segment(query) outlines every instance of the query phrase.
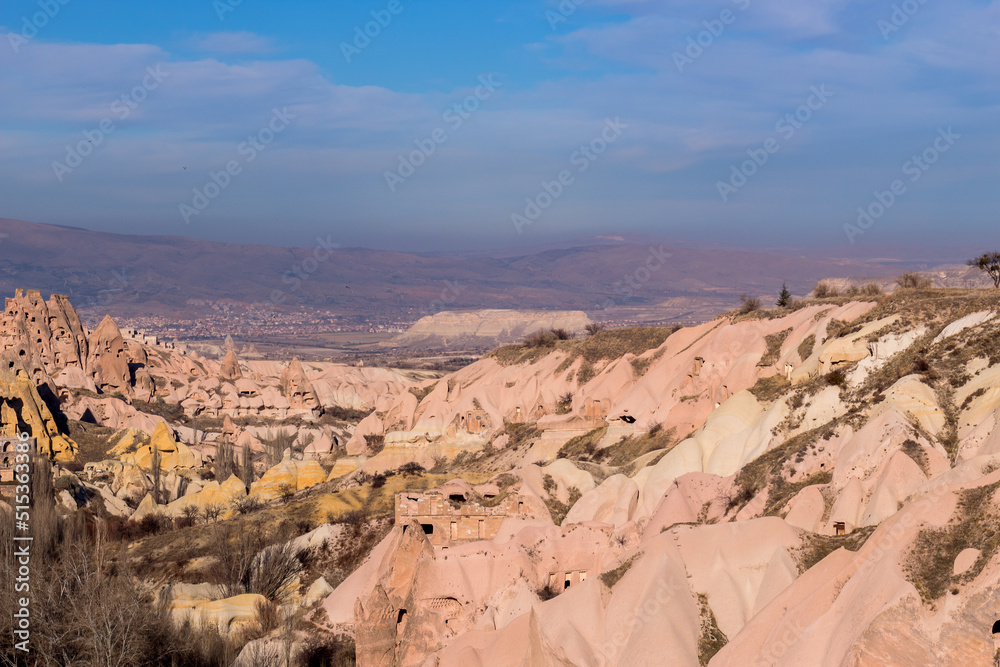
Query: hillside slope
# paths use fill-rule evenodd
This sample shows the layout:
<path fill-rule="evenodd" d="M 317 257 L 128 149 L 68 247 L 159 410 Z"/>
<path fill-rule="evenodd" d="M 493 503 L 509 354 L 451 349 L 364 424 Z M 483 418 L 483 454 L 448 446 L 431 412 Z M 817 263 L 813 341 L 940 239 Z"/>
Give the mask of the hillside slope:
<path fill-rule="evenodd" d="M 373 455 L 360 437 L 348 443 L 363 471 L 465 451 L 451 469 L 511 469 L 523 497 L 545 504 L 551 516 L 507 520 L 494 540 L 436 546 L 399 524 L 386 540 L 396 541 L 338 588 L 323 604 L 331 623 L 355 628 L 360 664 L 500 665 L 762 664 L 887 665 L 991 664 L 998 654 L 991 627 L 1000 616 L 1000 429 L 1000 293 L 990 290 L 904 290 L 876 301 L 826 300 L 795 309 L 726 317 L 686 330 L 617 330 L 547 348 L 505 347 L 481 361 L 406 396 L 361 423 L 356 432 L 383 434 L 387 446 Z M 405 605 L 406 624 L 370 626 L 369 604 L 393 614 Z M 427 601 L 450 599 L 446 618 Z M 565 573 L 567 589 L 544 592 Z"/>

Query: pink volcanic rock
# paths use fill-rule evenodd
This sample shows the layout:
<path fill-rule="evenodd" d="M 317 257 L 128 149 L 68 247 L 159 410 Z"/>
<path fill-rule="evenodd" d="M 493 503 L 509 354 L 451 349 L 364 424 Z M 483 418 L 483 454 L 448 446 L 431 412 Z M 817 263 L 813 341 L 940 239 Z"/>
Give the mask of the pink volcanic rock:
<path fill-rule="evenodd" d="M 567 524 L 589 521 L 602 522 L 617 526 L 628 522 L 632 517 L 638 503 L 639 489 L 633 480 L 621 474 L 617 474 L 610 477 L 597 487 L 582 496 L 578 502 L 571 508 L 564 521 Z"/>
<path fill-rule="evenodd" d="M 320 408 L 320 403 L 300 361 L 296 357 L 281 374 L 280 380 L 281 390 L 284 396 L 288 399 L 291 409 L 298 412 L 317 412 Z"/>
<path fill-rule="evenodd" d="M 0 315 L 0 352 L 9 351 L 17 358 L 26 363 L 31 359 L 38 360 L 49 374 L 54 375 L 64 368 L 87 370 L 88 344 L 86 333 L 74 308 L 65 296 L 53 294 L 47 302 L 42 299 L 39 291 L 17 289 L 13 298 L 7 298 L 4 311 Z"/>
<path fill-rule="evenodd" d="M 956 506 L 956 495 L 948 492 L 932 492 L 916 500 L 884 522 L 857 553 L 837 550 L 779 594 L 746 625 L 714 659 L 720 665 L 745 665 L 761 659 L 767 664 L 789 665 L 808 664 L 818 655 L 824 656 L 822 664 L 960 664 L 942 654 L 961 654 L 973 647 L 964 638 L 955 646 L 941 644 L 929 630 L 930 612 L 923 611 L 914 589 L 900 570 L 902 558 L 919 531 L 926 527 L 946 525 Z M 984 664 L 973 660 L 970 664 Z"/>
<path fill-rule="evenodd" d="M 791 526 L 817 533 L 822 530 L 822 520 L 825 512 L 826 504 L 820 485 L 811 485 L 801 490 L 789 503 L 789 510 L 785 518 L 786 522 Z"/>
<path fill-rule="evenodd" d="M 234 351 L 230 348 L 222 360 L 219 373 L 222 379 L 228 381 L 233 381 L 242 377 L 242 372 L 240 368 L 239 361 Z"/>
<path fill-rule="evenodd" d="M 130 372 L 123 339 L 120 330 L 109 314 L 91 335 L 89 341 L 88 370 L 98 387 L 109 392 L 119 392 L 126 395 L 131 395 Z"/>
<path fill-rule="evenodd" d="M 722 477 L 705 473 L 689 473 L 676 478 L 668 487 L 648 522 L 644 534 L 648 537 L 658 535 L 664 528 L 680 523 L 696 522 L 705 510 L 705 519 L 719 517 L 725 510 L 724 496 L 730 484 Z"/>

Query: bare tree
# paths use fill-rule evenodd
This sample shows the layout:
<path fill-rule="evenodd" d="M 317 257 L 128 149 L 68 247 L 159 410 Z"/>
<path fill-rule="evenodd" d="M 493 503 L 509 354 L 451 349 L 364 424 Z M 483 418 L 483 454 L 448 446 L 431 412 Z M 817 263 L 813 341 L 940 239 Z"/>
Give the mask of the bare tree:
<path fill-rule="evenodd" d="M 162 455 L 159 450 L 158 446 L 154 444 L 151 457 L 151 470 L 152 492 L 153 501 L 157 504 L 161 504 L 161 461 Z"/>
<path fill-rule="evenodd" d="M 244 443 L 242 450 L 241 461 L 242 466 L 241 479 L 248 491 L 255 480 L 255 475 L 253 465 L 253 454 L 251 449 L 249 443 Z"/>
<path fill-rule="evenodd" d="M 215 479 L 221 483 L 229 478 L 235 471 L 234 453 L 232 444 L 228 440 L 227 436 L 223 436 L 220 440 L 216 447 L 216 454 L 213 467 Z"/>
<path fill-rule="evenodd" d="M 982 254 L 979 258 L 972 259 L 968 261 L 968 265 L 978 268 L 989 276 L 993 280 L 995 288 L 1000 288 L 1000 252 L 994 251 Z"/>

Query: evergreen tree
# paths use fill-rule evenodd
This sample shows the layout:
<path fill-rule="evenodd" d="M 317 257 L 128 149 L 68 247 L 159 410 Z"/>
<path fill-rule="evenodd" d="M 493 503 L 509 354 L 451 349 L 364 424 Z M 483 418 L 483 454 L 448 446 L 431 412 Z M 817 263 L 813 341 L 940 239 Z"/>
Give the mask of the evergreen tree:
<path fill-rule="evenodd" d="M 777 306 L 782 308 L 787 307 L 791 304 L 792 296 L 790 292 L 787 288 L 787 285 L 783 283 L 782 289 L 776 302 Z"/>

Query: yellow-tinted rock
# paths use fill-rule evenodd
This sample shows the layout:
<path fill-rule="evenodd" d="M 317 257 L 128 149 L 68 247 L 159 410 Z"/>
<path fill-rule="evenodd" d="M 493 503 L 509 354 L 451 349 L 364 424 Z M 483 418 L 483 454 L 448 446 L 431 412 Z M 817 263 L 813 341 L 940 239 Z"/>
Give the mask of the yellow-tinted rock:
<path fill-rule="evenodd" d="M 300 491 L 304 489 L 326 481 L 327 475 L 321 466 L 315 460 L 303 461 L 298 461 L 287 458 L 264 473 L 261 479 L 254 483 L 251 488 L 250 496 L 265 501 L 280 497 L 289 491 Z"/>
<path fill-rule="evenodd" d="M 185 445 L 174 440 L 165 422 L 159 422 L 152 435 L 150 444 L 138 448 L 134 454 L 121 456 L 123 462 L 130 463 L 145 469 L 151 469 L 154 449 L 158 450 L 160 455 L 160 467 L 164 470 L 171 470 L 179 468 L 192 468 L 200 465 L 200 460 L 191 449 Z"/>
<path fill-rule="evenodd" d="M 266 603 L 266 598 L 257 594 L 245 594 L 227 598 L 205 602 L 201 602 L 178 597 L 170 607 L 175 620 L 181 621 L 185 618 L 189 619 L 194 627 L 204 624 L 214 624 L 222 633 L 231 632 L 256 619 L 258 606 Z"/>

